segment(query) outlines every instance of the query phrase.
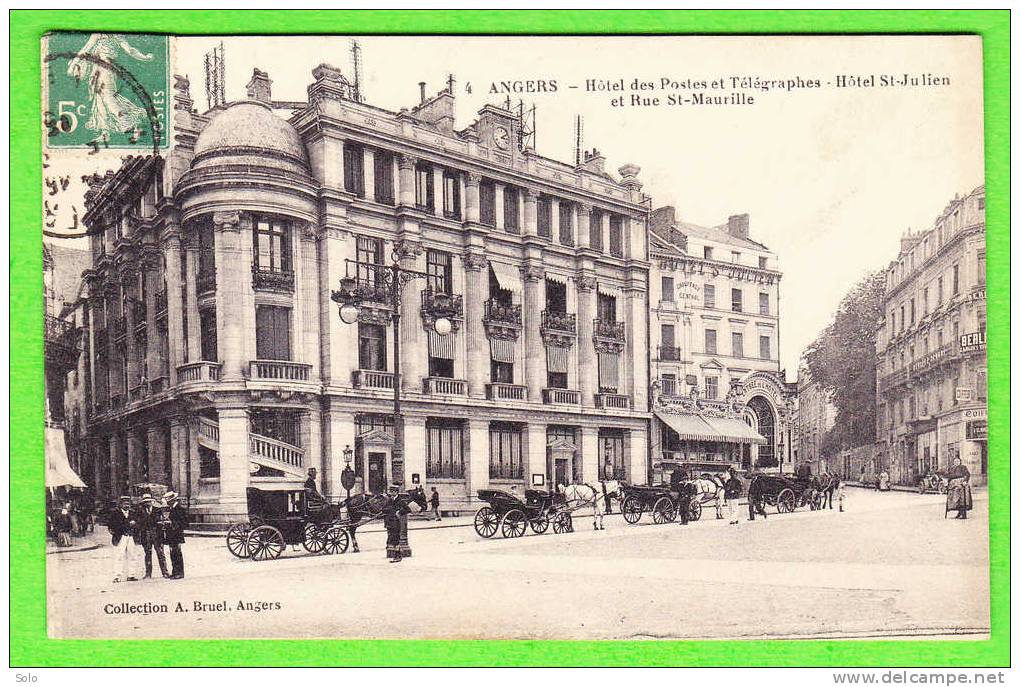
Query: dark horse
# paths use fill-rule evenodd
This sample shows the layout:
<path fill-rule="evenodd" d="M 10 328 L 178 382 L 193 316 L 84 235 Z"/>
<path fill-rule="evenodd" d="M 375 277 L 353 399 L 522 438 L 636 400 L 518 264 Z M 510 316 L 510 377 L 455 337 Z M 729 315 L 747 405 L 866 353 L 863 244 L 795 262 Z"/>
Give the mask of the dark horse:
<path fill-rule="evenodd" d="M 820 494 L 819 508 L 824 508 L 827 504 L 829 509 L 833 509 L 833 500 L 834 494 L 839 488 L 841 481 L 838 475 L 832 473 L 820 476 L 818 490 Z"/>
<path fill-rule="evenodd" d="M 398 506 L 408 506 L 412 503 L 416 504 L 421 512 L 428 510 L 428 502 L 423 487 L 419 485 L 410 490 L 391 496 L 387 494 L 357 494 L 344 501 L 339 505 L 347 510 L 349 524 L 348 528 L 353 546 L 352 553 L 358 553 L 359 549 L 356 537 L 356 530 L 362 520 L 370 521 L 381 518 L 387 508 L 395 499 Z"/>

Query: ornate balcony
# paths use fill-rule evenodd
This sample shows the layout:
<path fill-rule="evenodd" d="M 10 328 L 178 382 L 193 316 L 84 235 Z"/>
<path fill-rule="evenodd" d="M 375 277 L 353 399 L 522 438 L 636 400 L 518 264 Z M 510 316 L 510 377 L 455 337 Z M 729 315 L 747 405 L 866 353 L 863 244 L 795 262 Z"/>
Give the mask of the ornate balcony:
<path fill-rule="evenodd" d="M 73 322 L 48 315 L 45 318 L 45 354 L 47 366 L 53 365 L 58 369 L 69 370 L 77 364 L 79 350 L 77 343 L 77 332 Z"/>
<path fill-rule="evenodd" d="M 448 294 L 427 289 L 422 292 L 422 310 L 423 314 L 429 317 L 435 317 L 458 318 L 463 316 L 463 295 Z"/>
<path fill-rule="evenodd" d="M 579 405 L 581 400 L 580 391 L 574 390 L 555 388 L 546 388 L 542 390 L 543 403 L 548 404 L 556 404 Z"/>
<path fill-rule="evenodd" d="M 885 392 L 903 385 L 909 380 L 909 368 L 903 367 L 882 377 L 878 382 L 878 391 Z"/>
<path fill-rule="evenodd" d="M 541 328 L 543 332 L 548 331 L 571 334 L 576 334 L 577 329 L 576 318 L 576 314 L 572 313 L 544 310 L 542 313 L 542 319 Z"/>
<path fill-rule="evenodd" d="M 623 410 L 629 410 L 631 406 L 631 398 L 626 395 L 610 393 L 600 393 L 595 395 L 595 403 L 596 407 L 604 409 Z"/>
<path fill-rule="evenodd" d="M 682 356 L 680 347 L 659 345 L 658 350 L 659 360 L 666 362 L 677 362 L 682 360 Z"/>
<path fill-rule="evenodd" d="M 437 377 L 427 377 L 423 379 L 423 393 L 430 395 L 446 395 L 467 396 L 467 384 L 466 380 L 461 380 Z"/>
<path fill-rule="evenodd" d="M 144 385 L 140 384 L 131 388 L 128 395 L 129 401 L 134 402 L 142 399 L 145 393 L 145 389 Z"/>
<path fill-rule="evenodd" d="M 149 383 L 149 390 L 150 394 L 157 394 L 166 391 L 169 387 L 169 378 L 165 375 L 152 379 Z"/>
<path fill-rule="evenodd" d="M 310 380 L 311 365 L 297 362 L 273 360 L 255 360 L 250 363 L 249 377 L 253 380 L 269 380 L 300 381 L 305 382 Z"/>
<path fill-rule="evenodd" d="M 910 375 L 912 376 L 921 374 L 937 368 L 943 364 L 952 361 L 958 356 L 959 350 L 958 344 L 954 341 L 939 348 L 925 355 L 911 363 L 909 367 Z"/>
<path fill-rule="evenodd" d="M 304 449 L 266 436 L 254 434 L 249 434 L 250 452 L 255 455 L 269 460 L 287 464 L 296 468 L 304 468 Z"/>
<path fill-rule="evenodd" d="M 203 361 L 189 363 L 178 367 L 178 383 L 199 382 L 213 382 L 219 380 L 220 370 L 220 364 L 215 362 Z"/>
<path fill-rule="evenodd" d="M 522 306 L 518 304 L 505 305 L 500 303 L 494 299 L 488 299 L 484 305 L 484 312 L 483 321 L 487 324 L 496 324 L 504 326 L 520 327 L 522 323 Z"/>
<path fill-rule="evenodd" d="M 522 401 L 526 400 L 527 394 L 527 387 L 521 385 L 517 385 L 501 383 L 490 383 L 486 385 L 486 395 L 489 400 L 505 400 Z"/>
<path fill-rule="evenodd" d="M 608 320 L 599 318 L 593 320 L 594 328 L 594 334 L 595 338 L 621 342 L 625 342 L 625 323 L 621 321 Z"/>
<path fill-rule="evenodd" d="M 253 265 L 252 273 L 253 275 L 253 287 L 257 290 L 266 290 L 287 293 L 293 293 L 294 289 L 295 277 L 294 272 L 290 270 L 275 270 L 263 269 Z"/>
<path fill-rule="evenodd" d="M 352 383 L 355 388 L 393 390 L 395 381 L 393 372 L 369 370 L 354 370 L 352 373 Z"/>

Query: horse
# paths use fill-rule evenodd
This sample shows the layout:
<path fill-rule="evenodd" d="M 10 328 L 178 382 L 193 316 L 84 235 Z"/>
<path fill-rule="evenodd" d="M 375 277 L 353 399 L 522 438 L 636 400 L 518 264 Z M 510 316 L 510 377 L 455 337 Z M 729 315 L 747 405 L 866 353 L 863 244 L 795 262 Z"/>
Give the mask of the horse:
<path fill-rule="evenodd" d="M 821 497 L 817 508 L 822 509 L 827 503 L 829 509 L 833 509 L 833 502 L 834 494 L 838 491 L 841 481 L 838 475 L 832 473 L 823 476 L 820 480 L 819 491 Z"/>
<path fill-rule="evenodd" d="M 356 494 L 340 503 L 340 507 L 346 509 L 348 518 L 348 529 L 351 536 L 352 548 L 352 554 L 360 551 L 356 536 L 356 530 L 363 518 L 369 521 L 380 518 L 393 499 L 400 505 L 417 504 L 420 513 L 428 510 L 428 502 L 423 487 L 419 485 L 410 490 L 398 493 L 395 497 L 384 493 L 372 494 Z"/>
<path fill-rule="evenodd" d="M 560 485 L 559 491 L 566 497 L 566 507 L 572 511 L 588 507 L 592 507 L 593 525 L 594 530 L 605 530 L 603 519 L 607 509 L 608 502 L 613 498 L 620 498 L 620 482 L 615 480 L 597 482 L 593 485 L 586 483 L 577 483 L 564 486 Z"/>
<path fill-rule="evenodd" d="M 716 519 L 722 519 L 722 509 L 724 489 L 724 485 L 721 479 L 718 475 L 712 475 L 708 473 L 702 473 L 701 477 L 691 480 L 695 488 L 696 492 L 692 499 L 696 499 L 703 505 L 710 503 L 714 504 L 716 511 Z"/>

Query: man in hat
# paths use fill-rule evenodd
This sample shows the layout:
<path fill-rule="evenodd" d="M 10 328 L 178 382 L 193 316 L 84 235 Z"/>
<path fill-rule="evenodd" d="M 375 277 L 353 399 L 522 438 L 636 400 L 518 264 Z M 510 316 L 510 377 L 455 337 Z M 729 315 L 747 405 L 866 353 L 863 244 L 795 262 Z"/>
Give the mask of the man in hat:
<path fill-rule="evenodd" d="M 137 522 L 131 510 L 131 501 L 129 496 L 121 496 L 116 507 L 112 509 L 108 517 L 108 527 L 111 534 L 111 542 L 114 549 L 112 559 L 114 582 L 117 583 L 123 580 L 134 581 L 138 579 L 130 574 L 130 568 L 133 556 L 134 546 L 133 536 Z"/>
<path fill-rule="evenodd" d="M 167 567 L 164 549 L 164 538 L 160 518 L 160 513 L 154 506 L 154 500 L 150 493 L 145 493 L 142 498 L 141 505 L 137 518 L 138 524 L 137 528 L 141 545 L 144 551 L 145 579 L 152 578 L 152 556 L 154 548 L 161 572 L 164 578 L 170 577 Z"/>
<path fill-rule="evenodd" d="M 166 527 L 164 534 L 164 541 L 169 546 L 172 569 L 170 579 L 180 579 L 184 577 L 184 561 L 181 547 L 186 539 L 184 534 L 188 521 L 187 511 L 179 503 L 178 495 L 172 491 L 168 491 L 164 497 L 167 507 L 167 519 L 169 523 Z"/>

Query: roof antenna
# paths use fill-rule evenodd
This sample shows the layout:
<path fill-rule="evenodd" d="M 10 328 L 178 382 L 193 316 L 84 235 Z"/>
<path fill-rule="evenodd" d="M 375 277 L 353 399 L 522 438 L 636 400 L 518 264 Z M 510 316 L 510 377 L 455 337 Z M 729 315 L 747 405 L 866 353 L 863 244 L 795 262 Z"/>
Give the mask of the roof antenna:
<path fill-rule="evenodd" d="M 225 103 L 225 84 L 224 47 L 222 41 L 218 47 L 214 46 L 212 50 L 206 53 L 204 57 L 205 84 L 207 105 L 208 110 Z"/>
<path fill-rule="evenodd" d="M 581 115 L 577 115 L 575 121 L 575 166 L 580 166 L 582 162 L 583 130 L 583 119 Z"/>
<path fill-rule="evenodd" d="M 361 76 L 362 69 L 361 50 L 360 45 L 356 39 L 351 41 L 351 53 L 353 73 L 353 99 L 357 102 L 363 102 L 361 90 Z"/>

